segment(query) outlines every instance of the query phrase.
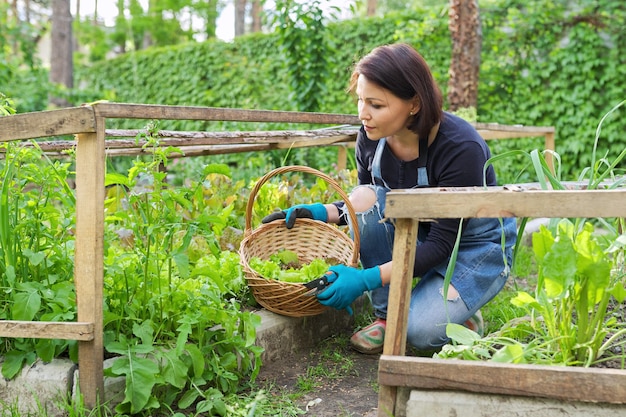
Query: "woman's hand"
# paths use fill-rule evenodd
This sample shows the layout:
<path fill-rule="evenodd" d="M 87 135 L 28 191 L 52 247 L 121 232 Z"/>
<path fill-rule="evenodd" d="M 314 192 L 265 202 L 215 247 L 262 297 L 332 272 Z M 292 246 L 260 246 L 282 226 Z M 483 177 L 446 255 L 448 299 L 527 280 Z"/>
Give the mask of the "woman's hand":
<path fill-rule="evenodd" d="M 366 269 L 359 269 L 343 265 L 331 266 L 326 275 L 331 285 L 316 296 L 321 304 L 339 309 L 345 309 L 352 315 L 352 310 L 350 306 L 363 292 L 376 289 L 382 286 L 381 272 L 378 266 Z"/>

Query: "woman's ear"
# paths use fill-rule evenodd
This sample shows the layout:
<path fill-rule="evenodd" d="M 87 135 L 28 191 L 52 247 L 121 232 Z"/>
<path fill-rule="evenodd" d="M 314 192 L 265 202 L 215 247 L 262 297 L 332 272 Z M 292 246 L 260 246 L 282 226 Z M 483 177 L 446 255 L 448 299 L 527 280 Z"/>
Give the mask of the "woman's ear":
<path fill-rule="evenodd" d="M 412 107 L 411 105 L 410 112 L 413 116 L 414 115 L 418 113 L 421 109 L 421 106 L 417 97 L 414 97 L 411 101 Z"/>

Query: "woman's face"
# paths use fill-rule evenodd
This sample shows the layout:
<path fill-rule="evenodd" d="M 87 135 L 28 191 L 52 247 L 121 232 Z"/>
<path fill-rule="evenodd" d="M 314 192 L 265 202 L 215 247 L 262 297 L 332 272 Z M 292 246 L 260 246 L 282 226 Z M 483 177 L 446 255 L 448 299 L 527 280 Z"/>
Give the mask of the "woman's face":
<path fill-rule="evenodd" d="M 413 115 L 418 110 L 414 100 L 405 100 L 398 97 L 388 90 L 377 85 L 371 82 L 363 75 L 359 75 L 357 80 L 356 93 L 358 100 L 358 115 L 363 125 L 369 139 L 375 140 L 409 132 L 407 127 L 412 111 Z"/>

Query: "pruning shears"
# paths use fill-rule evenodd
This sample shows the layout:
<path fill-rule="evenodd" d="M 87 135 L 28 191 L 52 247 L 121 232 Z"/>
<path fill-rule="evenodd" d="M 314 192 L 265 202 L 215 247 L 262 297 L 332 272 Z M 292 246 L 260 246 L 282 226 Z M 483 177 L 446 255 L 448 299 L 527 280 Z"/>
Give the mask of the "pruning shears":
<path fill-rule="evenodd" d="M 308 290 L 304 295 L 313 296 L 318 294 L 328 287 L 332 283 L 328 281 L 328 276 L 333 272 L 328 272 L 320 277 L 308 282 L 303 284 Z"/>

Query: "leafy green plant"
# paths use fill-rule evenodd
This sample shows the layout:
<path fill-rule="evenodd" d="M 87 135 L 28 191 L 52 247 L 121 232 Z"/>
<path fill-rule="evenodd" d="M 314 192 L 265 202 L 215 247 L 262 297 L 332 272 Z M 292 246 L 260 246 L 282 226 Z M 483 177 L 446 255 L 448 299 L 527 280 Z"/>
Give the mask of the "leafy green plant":
<path fill-rule="evenodd" d="M 74 251 L 72 238 L 74 197 L 66 181 L 70 167 L 70 163 L 59 161 L 49 161 L 42 163 L 41 153 L 36 149 L 20 147 L 13 143 L 3 145 L 7 156 L 0 164 L 0 259 L 0 305 L 0 319 L 18 320 L 69 321 L 75 319 L 75 296 L 71 278 L 73 274 L 72 256 Z M 20 371 L 24 363 L 33 363 L 37 356 L 47 361 L 65 352 L 74 358 L 76 343 L 72 341 L 41 339 L 12 339 L 3 342 L 0 352 L 6 354 L 2 367 L 2 373 L 5 378 L 12 378 Z"/>
<path fill-rule="evenodd" d="M 276 12 L 274 16 L 274 22 L 277 26 L 278 42 L 283 52 L 283 58 L 290 76 L 291 94 L 298 109 L 302 111 L 319 111 L 326 88 L 326 80 L 329 74 L 327 62 L 328 57 L 333 51 L 326 35 L 328 33 L 323 19 L 322 0 L 315 0 L 304 3 L 291 0 L 278 0 L 276 4 Z"/>
<path fill-rule="evenodd" d="M 612 359 L 617 346 L 623 348 L 626 329 L 609 311 L 611 299 L 620 304 L 626 297 L 624 282 L 626 275 L 623 262 L 626 239 L 623 234 L 611 242 L 594 235 L 592 223 L 587 223 L 576 234 L 574 223 L 564 218 L 558 223 L 556 236 L 545 226 L 533 236 L 533 246 L 539 268 L 535 292 L 519 291 L 511 300 L 512 304 L 527 314 L 513 319 L 483 338 L 462 326 L 449 323 L 446 334 L 455 342 L 445 346 L 436 356 L 442 358 L 458 358 L 472 360 L 487 360 L 514 363 L 555 364 L 589 366 Z"/>
<path fill-rule="evenodd" d="M 297 259 L 297 254 L 292 252 L 295 256 L 295 263 L 290 262 L 286 264 L 278 257 L 286 251 L 282 251 L 270 256 L 270 259 L 266 260 L 256 257 L 250 258 L 250 267 L 264 277 L 268 279 L 274 279 L 285 282 L 300 283 L 308 282 L 321 276 L 328 271 L 330 264 L 321 258 L 314 259 L 308 263 L 300 263 Z"/>
<path fill-rule="evenodd" d="M 622 273 L 617 273 L 614 268 L 618 267 L 612 258 L 623 249 L 623 244 L 618 244 L 624 237 L 617 238 L 612 250 L 602 246 L 598 240 L 593 238 L 593 226 L 587 222 L 580 231 L 575 232 L 574 224 L 565 218 L 558 223 L 556 236 L 543 226 L 539 232 L 533 235 L 533 246 L 539 267 L 537 287 L 534 296 L 522 291 L 511 302 L 528 310 L 533 328 L 540 334 L 545 328 L 547 338 L 555 345 L 551 348 L 562 355 L 561 362 L 567 364 L 580 364 L 589 366 L 600 357 L 611 341 L 625 333 L 626 329 L 620 329 L 614 318 L 607 321 L 607 307 L 612 296 L 620 303 L 626 298 Z M 615 332 L 611 340 L 605 341 L 611 330 Z"/>
<path fill-rule="evenodd" d="M 125 376 L 127 382 L 124 401 L 116 407 L 118 412 L 135 413 L 166 408 L 195 408 L 197 413 L 216 413 L 222 415 L 226 412 L 225 396 L 239 392 L 245 379 L 253 381 L 260 367 L 261 348 L 254 346 L 256 331 L 260 318 L 244 309 L 240 302 L 245 286 L 236 253 L 221 249 L 220 235 L 229 224 L 239 225 L 233 210 L 235 195 L 221 199 L 211 181 L 229 173 L 225 166 L 207 166 L 198 181 L 190 181 L 187 187 L 171 187 L 166 183 L 167 174 L 160 168 L 169 165 L 168 155 L 177 150 L 169 148 L 160 149 L 155 133 L 159 126 L 151 123 L 142 137 L 153 158 L 137 162 L 130 168 L 127 176 L 115 173 L 107 174 L 106 184 L 110 187 L 107 201 L 106 232 L 110 238 L 105 260 L 106 324 L 105 347 L 109 353 L 120 356 L 106 373 L 117 376 Z"/>
<path fill-rule="evenodd" d="M 443 359 L 484 360 L 490 360 L 495 362 L 549 364 L 554 363 L 551 358 L 547 356 L 541 348 L 541 342 L 537 339 L 532 339 L 527 343 L 520 342 L 517 338 L 501 335 L 497 332 L 481 338 L 481 336 L 464 326 L 449 322 L 446 329 L 448 335 L 454 343 L 445 344 L 440 351 L 434 354 L 435 357 Z"/>
<path fill-rule="evenodd" d="M 6 116 L 11 114 L 15 114 L 15 105 L 12 99 L 8 97 L 0 91 L 0 116 Z"/>
<path fill-rule="evenodd" d="M 462 357 L 468 359 L 506 359 L 514 362 L 551 363 L 588 366 L 604 360 L 625 343 L 626 327 L 610 313 L 611 302 L 622 303 L 626 298 L 624 260 L 626 238 L 624 234 L 624 219 L 616 219 L 612 222 L 606 219 L 575 219 L 553 219 L 550 227 L 541 226 L 539 231 L 532 236 L 534 260 L 538 268 L 535 292 L 521 291 L 510 300 L 512 304 L 526 313 L 526 318 L 515 318 L 482 340 L 477 336 L 461 330 L 457 326 L 449 325 L 448 334 L 455 343 L 442 349 L 440 357 Z M 555 158 L 556 166 L 555 173 L 551 170 L 542 154 L 536 150 L 531 152 L 514 151 L 492 158 L 492 162 L 509 157 L 514 154 L 528 156 L 538 180 L 538 185 L 543 189 L 617 188 L 624 184 L 624 179 L 616 174 L 619 164 L 626 155 L 626 151 L 621 152 L 613 162 L 595 156 L 603 122 L 625 102 L 621 102 L 600 120 L 596 133 L 592 159 L 593 165 L 583 170 L 576 183 L 567 183 L 560 180 L 560 158 Z M 515 254 L 519 253 L 526 219 L 522 219 Z M 594 234 L 594 224 L 601 224 L 604 230 L 603 234 Z"/>

